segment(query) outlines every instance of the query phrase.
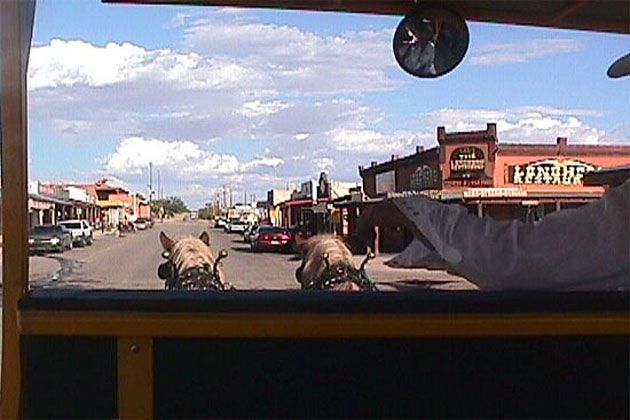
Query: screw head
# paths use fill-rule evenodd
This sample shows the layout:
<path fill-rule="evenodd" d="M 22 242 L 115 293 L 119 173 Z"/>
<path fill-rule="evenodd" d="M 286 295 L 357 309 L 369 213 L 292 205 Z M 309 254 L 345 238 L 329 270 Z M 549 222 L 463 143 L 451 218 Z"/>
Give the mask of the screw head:
<path fill-rule="evenodd" d="M 136 353 L 138 353 L 140 350 L 140 346 L 136 344 L 132 344 L 130 347 L 131 352 Z"/>

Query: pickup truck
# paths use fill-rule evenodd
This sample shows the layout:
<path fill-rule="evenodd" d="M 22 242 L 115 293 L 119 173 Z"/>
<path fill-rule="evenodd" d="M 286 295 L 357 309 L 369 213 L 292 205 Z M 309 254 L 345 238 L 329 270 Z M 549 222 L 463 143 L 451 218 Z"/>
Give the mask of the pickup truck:
<path fill-rule="evenodd" d="M 71 232 L 72 239 L 73 245 L 80 246 L 92 245 L 93 239 L 93 229 L 86 220 L 65 220 L 58 223 L 63 226 Z"/>

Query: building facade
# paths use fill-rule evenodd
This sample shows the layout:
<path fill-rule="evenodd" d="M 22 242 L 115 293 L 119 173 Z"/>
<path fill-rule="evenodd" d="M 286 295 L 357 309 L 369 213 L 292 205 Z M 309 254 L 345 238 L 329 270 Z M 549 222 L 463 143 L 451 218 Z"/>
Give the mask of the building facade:
<path fill-rule="evenodd" d="M 604 186 L 584 186 L 584 175 L 593 170 L 630 164 L 630 146 L 570 144 L 566 138 L 558 138 L 555 144 L 541 144 L 499 143 L 495 124 L 487 124 L 486 129 L 481 131 L 447 133 L 444 127 L 437 127 L 438 146 L 427 150 L 419 146 L 414 154 L 401 158 L 395 156 L 389 161 L 359 168 L 365 192 L 371 198 L 394 196 L 398 193 L 424 194 L 444 202 L 461 204 L 479 216 L 489 216 L 499 220 L 520 220 L 532 223 L 547 214 L 565 208 L 573 208 L 600 198 L 604 192 Z M 383 232 L 381 243 L 386 248 L 397 250 L 411 238 L 405 231 Z"/>
<path fill-rule="evenodd" d="M 280 204 L 282 219 L 282 225 L 286 227 L 292 227 L 299 231 L 306 236 L 319 233 L 332 233 L 337 231 L 340 220 L 339 210 L 332 205 L 333 201 L 347 195 L 354 188 L 360 188 L 360 183 L 330 180 L 327 173 L 321 172 L 318 180 L 309 180 L 301 184 L 300 189 L 293 192 L 291 199 Z"/>

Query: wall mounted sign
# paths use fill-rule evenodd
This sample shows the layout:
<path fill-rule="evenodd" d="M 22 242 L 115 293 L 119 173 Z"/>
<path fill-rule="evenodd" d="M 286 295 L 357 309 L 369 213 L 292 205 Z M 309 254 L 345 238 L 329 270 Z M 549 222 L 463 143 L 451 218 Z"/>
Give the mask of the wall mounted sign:
<path fill-rule="evenodd" d="M 527 197 L 527 191 L 521 188 L 474 188 L 463 191 L 463 198 L 500 198 Z"/>
<path fill-rule="evenodd" d="M 395 171 L 389 171 L 382 173 L 376 174 L 375 178 L 376 188 L 376 194 L 381 194 L 391 192 L 395 192 L 396 190 L 395 175 Z"/>
<path fill-rule="evenodd" d="M 449 163 L 451 174 L 449 179 L 477 179 L 487 177 L 485 173 L 485 164 L 486 166 L 485 156 L 483 150 L 478 147 L 470 146 L 466 146 L 464 147 L 459 147 L 452 152 Z"/>
<path fill-rule="evenodd" d="M 508 182 L 514 184 L 535 184 L 558 185 L 583 185 L 583 180 L 585 173 L 597 169 L 597 167 L 585 162 L 570 159 L 566 160 L 550 159 L 518 165 L 509 165 L 507 173 L 508 177 Z"/>
<path fill-rule="evenodd" d="M 413 190 L 418 191 L 426 189 L 432 189 L 439 188 L 440 180 L 440 174 L 437 168 L 426 165 L 419 165 L 410 178 L 410 189 Z"/>

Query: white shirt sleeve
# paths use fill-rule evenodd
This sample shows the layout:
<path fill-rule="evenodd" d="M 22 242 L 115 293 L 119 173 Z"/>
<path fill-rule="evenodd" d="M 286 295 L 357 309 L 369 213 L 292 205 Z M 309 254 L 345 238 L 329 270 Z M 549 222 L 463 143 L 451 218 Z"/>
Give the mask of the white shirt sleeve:
<path fill-rule="evenodd" d="M 481 218 L 471 214 L 463 206 L 443 204 L 425 197 L 412 197 L 394 201 L 399 208 L 417 227 L 424 236 L 425 243 L 430 244 L 449 267 L 484 289 L 507 290 L 511 289 L 564 290 L 630 290 L 630 179 L 622 185 L 612 189 L 599 200 L 576 209 L 566 209 L 545 216 L 538 223 L 528 224 L 518 221 L 499 222 L 487 217 Z"/>

